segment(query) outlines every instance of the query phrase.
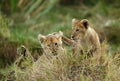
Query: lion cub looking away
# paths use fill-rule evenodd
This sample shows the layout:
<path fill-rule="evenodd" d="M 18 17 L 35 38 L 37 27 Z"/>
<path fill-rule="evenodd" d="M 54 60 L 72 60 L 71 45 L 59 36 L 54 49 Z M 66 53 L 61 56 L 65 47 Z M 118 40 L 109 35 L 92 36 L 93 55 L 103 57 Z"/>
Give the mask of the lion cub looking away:
<path fill-rule="evenodd" d="M 56 32 L 49 34 L 46 36 L 40 34 L 38 35 L 38 39 L 40 43 L 42 48 L 43 48 L 44 52 L 46 55 L 52 57 L 50 56 L 55 56 L 56 55 L 60 52 L 63 51 L 62 44 L 62 38 L 63 34 L 60 30 L 59 32 Z"/>
<path fill-rule="evenodd" d="M 63 36 L 63 41 L 68 44 L 71 45 L 72 45 L 72 50 L 73 54 L 79 53 L 83 53 L 83 50 L 88 56 L 92 54 L 95 58 L 97 61 L 98 62 L 100 58 L 101 54 L 101 48 L 99 39 L 98 35 L 95 30 L 91 27 L 89 21 L 86 19 L 79 20 L 75 19 L 72 19 L 72 32 L 71 39 L 67 38 L 68 37 Z"/>
<path fill-rule="evenodd" d="M 95 56 L 97 60 L 100 58 L 100 54 L 102 54 L 100 52 L 101 48 L 99 39 L 98 35 L 95 30 L 91 27 L 89 21 L 86 19 L 79 20 L 75 19 L 72 19 L 72 32 L 71 39 L 77 42 L 78 41 L 79 41 L 82 47 L 82 49 L 84 49 L 88 52 L 92 51 L 93 52 L 94 52 L 93 56 Z"/>

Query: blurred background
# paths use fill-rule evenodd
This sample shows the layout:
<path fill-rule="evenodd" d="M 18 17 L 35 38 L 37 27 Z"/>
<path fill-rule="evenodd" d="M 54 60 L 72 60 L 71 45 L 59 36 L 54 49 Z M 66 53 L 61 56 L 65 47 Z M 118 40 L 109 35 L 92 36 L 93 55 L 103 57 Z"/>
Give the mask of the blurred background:
<path fill-rule="evenodd" d="M 36 54 L 36 51 L 33 50 L 36 49 L 40 47 L 40 45 L 38 41 L 37 36 L 39 33 L 46 35 L 52 32 L 61 31 L 59 30 L 63 31 L 64 35 L 70 37 L 71 31 L 71 26 L 72 28 L 71 22 L 73 18 L 81 19 L 85 18 L 89 20 L 91 24 L 99 34 L 99 35 L 101 39 L 102 40 L 106 39 L 108 44 L 110 45 L 111 50 L 119 50 L 120 48 L 120 0 L 0 0 L 0 68 L 4 68 L 8 66 L 12 63 L 14 62 L 15 58 L 17 55 L 17 48 L 21 45 L 25 45 L 35 53 L 32 54 Z M 37 53 L 39 52 L 38 50 Z"/>

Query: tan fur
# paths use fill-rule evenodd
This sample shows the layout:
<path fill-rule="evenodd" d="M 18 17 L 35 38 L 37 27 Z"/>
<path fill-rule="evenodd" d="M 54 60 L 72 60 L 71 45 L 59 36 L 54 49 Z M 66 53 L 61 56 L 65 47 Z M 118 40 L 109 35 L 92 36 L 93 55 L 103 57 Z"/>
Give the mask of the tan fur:
<path fill-rule="evenodd" d="M 97 33 L 90 25 L 89 21 L 86 19 L 81 20 L 73 19 L 72 22 L 72 33 L 71 38 L 75 41 L 79 41 L 82 47 L 82 49 L 84 49 L 88 51 L 88 52 L 92 50 L 92 52 L 93 50 L 95 54 L 94 55 L 97 59 L 97 61 L 100 57 L 100 53 L 101 55 L 100 50 L 101 50 L 99 38 Z"/>
<path fill-rule="evenodd" d="M 59 51 L 60 53 L 60 50 L 63 50 L 62 45 L 62 36 L 63 34 L 60 30 L 59 32 L 55 32 L 47 35 L 48 36 L 44 36 L 40 34 L 39 33 L 38 38 L 43 49 L 45 54 L 49 56 L 54 56 L 58 54 Z"/>
<path fill-rule="evenodd" d="M 63 36 L 62 39 L 64 43 L 69 45 L 72 46 L 71 51 L 72 49 L 72 54 L 75 55 L 81 52 L 82 51 L 80 42 L 77 41 L 77 42 L 65 36 Z"/>
<path fill-rule="evenodd" d="M 75 41 L 68 38 L 69 37 L 63 36 L 62 39 L 66 44 L 70 45 L 74 45 Z"/>
<path fill-rule="evenodd" d="M 91 52 L 92 53 L 97 61 L 98 62 L 100 58 L 101 54 L 101 48 L 99 38 L 97 33 L 90 25 L 89 21 L 86 19 L 81 20 L 73 19 L 72 22 L 72 32 L 71 39 L 67 38 L 68 37 L 63 36 L 63 42 L 64 40 L 66 44 L 67 41 L 67 44 L 72 45 L 72 48 L 73 54 L 80 53 L 84 52 L 82 51 L 81 50 L 87 51 L 86 52 L 89 56 Z"/>

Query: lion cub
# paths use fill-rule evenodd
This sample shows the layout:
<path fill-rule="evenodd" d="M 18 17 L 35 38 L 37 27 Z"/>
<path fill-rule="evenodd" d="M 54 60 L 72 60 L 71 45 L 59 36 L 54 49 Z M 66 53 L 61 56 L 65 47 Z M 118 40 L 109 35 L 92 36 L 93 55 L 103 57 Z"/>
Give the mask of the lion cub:
<path fill-rule="evenodd" d="M 74 51 L 76 51 L 77 46 L 80 46 L 79 51 L 82 50 L 87 51 L 87 54 L 92 53 L 93 55 L 94 56 L 95 56 L 98 61 L 100 57 L 101 52 L 100 54 L 100 52 L 101 48 L 99 39 L 98 35 L 95 30 L 91 27 L 89 21 L 86 19 L 79 20 L 75 19 L 72 19 L 72 31 L 71 40 L 66 38 L 66 37 L 63 36 L 63 40 L 67 42 L 73 46 L 74 46 Z M 73 40 L 75 42 L 70 42 Z"/>
<path fill-rule="evenodd" d="M 38 35 L 38 39 L 40 43 L 42 48 L 43 48 L 44 52 L 44 54 L 46 54 L 48 56 L 54 56 L 58 54 L 59 52 L 63 51 L 62 44 L 62 38 L 63 34 L 60 30 L 59 32 L 56 32 L 49 34 L 46 36 L 40 34 Z"/>
<path fill-rule="evenodd" d="M 96 53 L 92 55 L 96 57 L 96 59 L 98 59 L 100 58 L 100 56 L 101 53 L 100 52 L 101 48 L 99 38 L 97 33 L 90 25 L 89 21 L 86 19 L 79 20 L 75 19 L 72 19 L 72 32 L 71 39 L 75 41 L 79 41 L 82 47 L 82 49 L 84 49 L 88 52 L 92 52 Z"/>

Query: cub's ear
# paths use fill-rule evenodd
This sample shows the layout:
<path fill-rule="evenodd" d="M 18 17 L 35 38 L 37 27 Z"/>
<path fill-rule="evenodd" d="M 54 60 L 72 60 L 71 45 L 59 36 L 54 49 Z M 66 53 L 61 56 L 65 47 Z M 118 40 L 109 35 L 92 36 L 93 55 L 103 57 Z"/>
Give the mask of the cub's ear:
<path fill-rule="evenodd" d="M 59 31 L 58 34 L 57 38 L 60 42 L 61 41 L 62 44 L 62 40 L 63 32 Z"/>
<path fill-rule="evenodd" d="M 72 27 L 74 27 L 80 20 L 73 18 L 72 21 Z"/>
<path fill-rule="evenodd" d="M 46 37 L 41 34 L 38 35 L 38 41 L 39 39 L 40 43 L 43 43 L 46 39 Z"/>
<path fill-rule="evenodd" d="M 57 37 L 62 36 L 63 36 L 63 32 L 59 31 L 60 32 L 56 32 L 52 33 L 53 35 Z"/>
<path fill-rule="evenodd" d="M 59 33 L 59 35 L 63 36 L 63 32 L 61 31 L 57 32 Z"/>
<path fill-rule="evenodd" d="M 72 24 L 75 24 L 79 21 L 77 19 L 73 18 L 72 20 Z"/>
<path fill-rule="evenodd" d="M 89 25 L 89 21 L 86 19 L 81 20 L 82 23 L 85 28 L 88 29 Z"/>

